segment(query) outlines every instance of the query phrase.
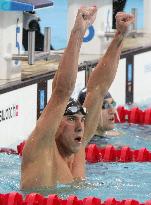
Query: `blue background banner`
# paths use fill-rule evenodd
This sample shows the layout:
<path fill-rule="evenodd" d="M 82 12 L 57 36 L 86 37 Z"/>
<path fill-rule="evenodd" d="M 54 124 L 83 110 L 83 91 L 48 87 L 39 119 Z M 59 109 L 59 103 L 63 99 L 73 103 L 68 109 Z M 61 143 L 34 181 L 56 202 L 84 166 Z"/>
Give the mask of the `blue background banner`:
<path fill-rule="evenodd" d="M 11 8 L 11 0 L 2 0 L 4 1 L 0 1 L 0 11 L 9 11 Z"/>
<path fill-rule="evenodd" d="M 49 0 L 29 0 L 31 1 L 27 0 L 1 0 L 0 3 L 0 11 L 33 11 L 35 9 L 39 8 L 48 7 L 53 5 L 53 2 Z"/>

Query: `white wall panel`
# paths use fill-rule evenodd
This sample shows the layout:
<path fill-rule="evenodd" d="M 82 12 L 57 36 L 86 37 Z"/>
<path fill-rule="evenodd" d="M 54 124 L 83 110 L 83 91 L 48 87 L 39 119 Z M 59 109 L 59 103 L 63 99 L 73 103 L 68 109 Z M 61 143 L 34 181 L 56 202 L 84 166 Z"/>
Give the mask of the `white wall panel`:
<path fill-rule="evenodd" d="M 148 99 L 151 98 L 151 51 L 143 53 L 134 56 L 134 101 L 135 103 L 139 103 Z"/>
<path fill-rule="evenodd" d="M 111 93 L 111 94 L 117 103 L 117 104 L 122 105 L 126 104 L 125 103 L 126 91 L 126 59 L 124 58 L 122 59 L 120 59 L 117 72 L 114 80 L 109 90 Z"/>
<path fill-rule="evenodd" d="M 36 123 L 37 111 L 37 84 L 35 84 L 26 87 L 9 92 L 0 95 L 0 147 L 13 147 L 13 148 L 24 139 L 27 138 L 33 129 Z"/>

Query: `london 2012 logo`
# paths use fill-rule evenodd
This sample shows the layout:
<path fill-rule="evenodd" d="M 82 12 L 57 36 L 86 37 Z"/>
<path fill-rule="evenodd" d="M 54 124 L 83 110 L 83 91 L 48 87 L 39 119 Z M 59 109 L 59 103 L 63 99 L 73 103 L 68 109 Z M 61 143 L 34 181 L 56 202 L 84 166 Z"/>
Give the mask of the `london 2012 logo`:
<path fill-rule="evenodd" d="M 19 116 L 19 107 L 16 103 L 16 105 L 12 104 L 14 105 L 11 105 L 5 108 L 1 109 L 0 110 L 0 122 L 8 120 Z"/>
<path fill-rule="evenodd" d="M 11 0 L 3 0 L 1 1 L 0 2 L 0 11 L 5 11 L 10 10 L 11 6 Z"/>

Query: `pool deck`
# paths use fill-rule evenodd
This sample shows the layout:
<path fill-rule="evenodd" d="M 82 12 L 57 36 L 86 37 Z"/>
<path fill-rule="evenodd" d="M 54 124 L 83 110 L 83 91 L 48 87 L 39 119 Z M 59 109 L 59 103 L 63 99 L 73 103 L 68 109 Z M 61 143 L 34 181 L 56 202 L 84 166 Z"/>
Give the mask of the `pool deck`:
<path fill-rule="evenodd" d="M 33 81 L 37 81 L 43 77 L 50 75 L 54 75 L 55 71 L 57 70 L 60 59 L 63 52 L 63 50 L 61 51 L 52 51 L 52 53 L 48 61 L 36 61 L 34 65 L 30 65 L 29 66 L 27 62 L 22 62 L 22 66 L 21 79 L 4 80 L 0 80 L 0 94 L 8 91 L 11 89 L 12 90 L 16 88 L 16 86 L 20 86 L 22 84 L 21 88 L 22 87 L 26 86 L 29 82 Z M 151 50 L 151 34 L 145 34 L 134 37 L 136 38 L 129 37 L 124 40 L 124 44 L 122 52 L 122 55 L 127 55 L 132 52 L 137 51 L 139 51 L 148 48 Z M 99 55 L 87 54 L 80 54 L 79 61 L 79 69 L 82 69 L 82 67 L 86 66 L 86 62 L 92 62 L 96 63 L 101 55 L 102 57 L 103 55 L 104 54 Z"/>

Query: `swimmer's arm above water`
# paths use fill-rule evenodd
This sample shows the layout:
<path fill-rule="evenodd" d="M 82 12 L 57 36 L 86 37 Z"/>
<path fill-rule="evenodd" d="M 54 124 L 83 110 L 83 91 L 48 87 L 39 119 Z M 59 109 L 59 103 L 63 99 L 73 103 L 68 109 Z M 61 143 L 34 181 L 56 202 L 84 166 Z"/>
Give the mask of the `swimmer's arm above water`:
<path fill-rule="evenodd" d="M 73 29 L 72 29 L 68 45 L 63 55 L 57 72 L 57 76 L 55 79 L 55 85 L 50 99 L 46 107 L 40 117 L 37 123 L 36 127 L 27 141 L 24 151 L 24 153 L 28 153 L 26 156 L 30 153 L 32 156 L 42 149 L 46 146 L 50 147 L 53 143 L 55 139 L 55 135 L 62 119 L 67 103 L 73 91 L 75 85 L 78 69 L 78 60 L 80 48 L 82 43 L 85 32 L 89 25 L 93 23 L 95 19 L 96 11 L 96 7 L 91 7 L 87 8 L 82 8 L 78 10 L 78 12 Z M 84 14 L 86 18 L 83 18 L 83 14 Z"/>
<path fill-rule="evenodd" d="M 135 21 L 133 15 L 128 14 L 121 12 L 119 12 L 116 16 L 116 25 L 117 31 L 112 41 L 105 54 L 99 61 L 95 69 L 90 76 L 87 87 L 87 95 L 85 100 L 84 105 L 87 109 L 88 114 L 87 114 L 86 118 L 85 127 L 85 131 L 84 135 L 86 142 L 89 141 L 95 132 L 100 115 L 103 99 L 109 88 L 111 84 L 114 79 L 117 69 L 121 52 L 122 47 L 124 38 L 128 30 L 128 26 Z"/>
<path fill-rule="evenodd" d="M 88 27 L 94 23 L 96 16 L 97 8 L 94 6 L 90 7 L 81 7 L 78 11 L 78 13 L 77 17 L 82 24 L 77 25 L 79 30 L 81 30 L 82 28 L 81 35 L 79 37 L 83 42 L 83 38 L 86 31 Z M 59 70 L 57 70 L 53 81 L 52 84 L 52 89 L 53 91 L 56 86 L 56 83 L 58 79 L 58 76 Z M 78 21 L 76 21 L 73 30 L 74 33 L 76 30 L 76 24 L 78 24 Z M 67 60 L 71 60 L 69 55 L 69 59 Z M 68 64 L 68 68 L 70 69 L 70 67 Z M 73 56 L 72 57 L 71 55 L 72 59 L 74 59 Z"/>

